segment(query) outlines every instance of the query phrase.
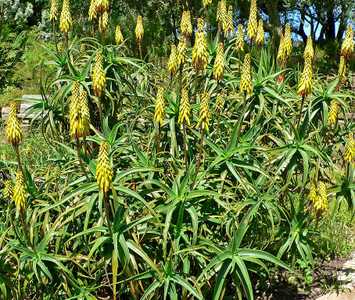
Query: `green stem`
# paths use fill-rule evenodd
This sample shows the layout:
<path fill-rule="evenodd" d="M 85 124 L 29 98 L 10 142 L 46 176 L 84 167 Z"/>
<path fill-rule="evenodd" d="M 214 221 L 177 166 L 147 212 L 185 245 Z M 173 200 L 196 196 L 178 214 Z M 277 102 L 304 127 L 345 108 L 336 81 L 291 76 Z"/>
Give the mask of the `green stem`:
<path fill-rule="evenodd" d="M 109 199 L 108 194 L 108 192 L 104 192 L 104 196 L 103 198 L 105 211 L 106 217 L 106 222 L 109 229 L 110 235 L 111 237 L 112 235 L 112 223 L 111 225 L 112 219 L 110 209 Z"/>
<path fill-rule="evenodd" d="M 157 126 L 156 141 L 156 147 L 157 155 L 160 151 L 160 123 L 158 123 Z"/>
<path fill-rule="evenodd" d="M 302 113 L 304 105 L 305 99 L 306 98 L 305 95 L 302 95 L 302 100 L 300 109 L 298 117 L 297 126 L 297 128 L 299 128 L 301 119 L 302 117 Z"/>
<path fill-rule="evenodd" d="M 15 151 L 18 165 L 18 167 L 20 170 L 24 178 L 26 178 L 25 175 L 24 169 L 22 163 L 19 151 L 19 146 L 17 145 L 15 145 L 13 146 Z M 27 180 L 26 183 L 27 185 Z"/>
<path fill-rule="evenodd" d="M 184 147 L 184 161 L 187 168 L 188 160 L 188 146 L 187 135 L 186 124 L 184 124 L 182 125 L 183 129 L 183 133 Z"/>
<path fill-rule="evenodd" d="M 204 134 L 204 130 L 201 124 L 200 133 L 201 131 L 201 136 L 199 146 L 199 150 L 198 157 L 196 163 L 196 171 L 192 186 L 193 188 L 195 184 L 201 164 L 203 157 L 203 152 Z"/>
<path fill-rule="evenodd" d="M 76 146 L 77 154 L 79 162 L 80 167 L 82 171 L 89 182 L 89 178 L 87 172 L 86 172 L 84 164 L 80 154 L 81 145 L 78 137 L 76 137 Z"/>

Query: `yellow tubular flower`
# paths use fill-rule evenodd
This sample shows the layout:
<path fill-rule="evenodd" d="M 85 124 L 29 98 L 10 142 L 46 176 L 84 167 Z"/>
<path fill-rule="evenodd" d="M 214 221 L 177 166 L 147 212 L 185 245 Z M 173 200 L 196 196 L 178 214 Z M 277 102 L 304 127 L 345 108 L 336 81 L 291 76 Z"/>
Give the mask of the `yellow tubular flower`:
<path fill-rule="evenodd" d="M 70 11 L 70 4 L 69 0 L 63 0 L 63 5 L 61 14 L 60 19 L 60 30 L 64 33 L 68 33 L 72 25 L 72 19 Z"/>
<path fill-rule="evenodd" d="M 224 102 L 224 98 L 222 94 L 218 94 L 216 98 L 216 102 L 215 107 L 216 112 L 218 113 L 222 112 L 224 106 L 225 100 Z"/>
<path fill-rule="evenodd" d="M 103 13 L 108 11 L 109 9 L 109 0 L 96 0 L 95 7 L 97 13 L 99 13 L 103 14 Z"/>
<path fill-rule="evenodd" d="M 12 102 L 10 106 L 10 111 L 6 124 L 6 129 L 5 129 L 7 141 L 14 146 L 14 147 L 19 145 L 22 142 L 23 136 L 21 125 L 19 120 L 17 117 L 17 106 L 16 102 Z"/>
<path fill-rule="evenodd" d="M 243 25 L 239 23 L 237 33 L 237 37 L 236 41 L 235 46 L 237 52 L 243 52 L 244 50 L 244 34 Z"/>
<path fill-rule="evenodd" d="M 49 20 L 53 22 L 57 20 L 58 9 L 57 6 L 57 1 L 55 0 L 51 0 L 50 12 L 49 19 Z"/>
<path fill-rule="evenodd" d="M 179 66 L 178 65 L 178 61 L 177 50 L 175 44 L 172 44 L 171 47 L 171 51 L 168 62 L 168 70 L 173 77 L 176 73 Z"/>
<path fill-rule="evenodd" d="M 190 105 L 188 91 L 186 87 L 183 87 L 181 93 L 181 98 L 179 110 L 178 123 L 181 125 L 185 124 L 189 126 L 190 126 L 190 121 L 191 107 Z"/>
<path fill-rule="evenodd" d="M 77 135 L 79 125 L 78 121 L 80 116 L 80 83 L 77 81 L 73 83 L 72 88 L 72 96 L 70 97 L 69 110 L 69 116 L 70 134 L 72 138 L 75 138 Z"/>
<path fill-rule="evenodd" d="M 142 40 L 143 40 L 144 34 L 143 19 L 141 15 L 140 14 L 137 18 L 137 21 L 135 30 L 136 40 L 138 44 L 141 44 Z"/>
<path fill-rule="evenodd" d="M 3 192 L 2 192 L 5 199 L 11 199 L 13 194 L 13 185 L 11 180 L 6 180 L 4 183 L 4 185 Z"/>
<path fill-rule="evenodd" d="M 182 34 L 187 37 L 191 36 L 192 32 L 192 30 L 191 15 L 189 10 L 185 10 L 184 12 L 183 10 L 180 26 L 181 35 Z"/>
<path fill-rule="evenodd" d="M 227 18 L 227 9 L 225 0 L 222 0 L 218 2 L 217 10 L 217 14 L 216 18 L 218 23 L 221 29 L 222 28 L 223 28 Z"/>
<path fill-rule="evenodd" d="M 314 57 L 314 53 L 312 37 L 308 35 L 307 42 L 304 53 L 304 59 L 310 58 L 311 62 L 312 61 Z"/>
<path fill-rule="evenodd" d="M 262 19 L 260 19 L 258 25 L 257 33 L 256 38 L 256 44 L 260 46 L 262 46 L 264 43 L 264 32 L 263 23 Z"/>
<path fill-rule="evenodd" d="M 91 0 L 88 14 L 89 18 L 89 21 L 91 21 L 95 19 L 96 19 L 97 15 L 96 8 L 96 0 Z"/>
<path fill-rule="evenodd" d="M 310 201 L 314 204 L 317 200 L 318 196 L 317 195 L 317 189 L 315 183 L 312 182 L 310 186 L 309 194 L 308 197 Z"/>
<path fill-rule="evenodd" d="M 106 85 L 106 76 L 105 71 L 103 65 L 103 56 L 101 51 L 98 51 L 96 55 L 95 62 L 93 70 L 92 75 L 93 88 L 95 96 L 100 97 Z"/>
<path fill-rule="evenodd" d="M 110 190 L 112 182 L 113 172 L 110 160 L 108 155 L 109 153 L 109 147 L 108 142 L 104 141 L 102 142 L 101 143 L 99 153 L 97 161 L 96 174 L 96 179 L 100 190 L 104 193 L 106 193 Z"/>
<path fill-rule="evenodd" d="M 230 5 L 228 9 L 228 12 L 225 18 L 224 19 L 225 21 L 223 27 L 225 35 L 229 35 L 228 34 L 233 32 L 234 31 L 233 18 L 233 7 Z"/>
<path fill-rule="evenodd" d="M 119 25 L 116 26 L 115 35 L 115 41 L 117 45 L 118 45 L 122 44 L 124 40 L 123 35 L 121 31 L 121 29 Z"/>
<path fill-rule="evenodd" d="M 340 59 L 338 71 L 338 75 L 339 83 L 344 83 L 346 80 L 346 60 L 344 56 L 341 56 Z"/>
<path fill-rule="evenodd" d="M 339 109 L 339 105 L 336 100 L 332 100 L 330 106 L 328 117 L 328 122 L 330 126 L 335 125 L 337 121 L 338 117 Z"/>
<path fill-rule="evenodd" d="M 244 60 L 241 77 L 240 82 L 240 92 L 242 93 L 246 93 L 247 95 L 251 95 L 253 92 L 253 88 L 251 72 L 251 57 L 249 53 L 245 55 Z"/>
<path fill-rule="evenodd" d="M 354 163 L 355 155 L 355 142 L 352 133 L 349 133 L 346 143 L 345 147 L 344 156 L 344 160 L 349 163 Z"/>
<path fill-rule="evenodd" d="M 88 104 L 88 97 L 86 90 L 83 89 L 80 93 L 79 100 L 79 111 L 78 126 L 77 137 L 85 137 L 89 134 L 90 122 L 90 112 Z"/>
<path fill-rule="evenodd" d="M 154 121 L 160 125 L 161 127 L 163 124 L 163 123 L 165 116 L 165 105 L 164 92 L 164 88 L 160 87 L 159 86 L 156 98 L 155 109 L 154 117 Z"/>
<path fill-rule="evenodd" d="M 248 25 L 247 33 L 248 31 L 248 37 L 252 40 L 254 39 L 257 33 L 257 25 L 258 27 L 257 20 L 257 5 L 256 0 L 251 0 L 250 12 L 249 16 Z"/>
<path fill-rule="evenodd" d="M 286 64 L 287 56 L 286 51 L 285 38 L 282 32 L 281 33 L 280 38 L 280 42 L 277 55 L 277 61 L 280 67 L 283 68 L 284 68 Z"/>
<path fill-rule="evenodd" d="M 218 45 L 215 62 L 214 61 L 213 72 L 214 79 L 218 81 L 222 79 L 223 78 L 224 68 L 224 46 L 222 42 L 218 44 Z"/>
<path fill-rule="evenodd" d="M 77 118 L 77 114 L 79 110 L 78 105 L 79 105 L 80 89 L 80 83 L 77 81 L 75 81 L 72 85 L 71 94 L 72 94 L 70 98 L 69 99 L 69 114 L 70 128 L 74 127 L 75 126 L 73 122 Z"/>
<path fill-rule="evenodd" d="M 186 38 L 182 37 L 181 37 L 179 41 L 179 43 L 177 49 L 177 59 L 178 65 L 179 67 L 183 65 L 185 63 L 186 57 L 186 51 L 187 47 L 186 42 Z"/>
<path fill-rule="evenodd" d="M 203 31 L 203 26 L 204 22 L 202 18 L 201 17 L 198 21 L 198 30 L 196 33 L 194 46 L 192 50 L 192 64 L 196 71 L 197 70 L 203 70 L 207 67 L 208 61 L 208 53 L 206 37 L 204 32 Z"/>
<path fill-rule="evenodd" d="M 22 172 L 19 169 L 16 174 L 16 180 L 12 198 L 16 205 L 17 211 L 19 212 L 23 212 L 25 207 L 26 201 L 26 193 L 24 180 Z"/>
<path fill-rule="evenodd" d="M 103 12 L 99 19 L 99 32 L 104 33 L 107 31 L 109 20 L 109 16 L 107 11 L 106 11 L 104 12 Z"/>
<path fill-rule="evenodd" d="M 317 200 L 314 204 L 314 206 L 316 210 L 321 212 L 325 211 L 328 207 L 328 203 L 327 190 L 326 186 L 324 182 L 320 182 L 319 185 L 319 194 L 317 198 Z"/>
<path fill-rule="evenodd" d="M 290 24 L 286 24 L 285 31 L 284 40 L 285 54 L 288 59 L 291 55 L 293 46 L 292 43 L 292 37 L 291 28 Z"/>
<path fill-rule="evenodd" d="M 351 55 L 354 49 L 354 39 L 352 26 L 350 23 L 347 28 L 346 35 L 341 47 L 341 55 L 345 57 L 346 59 L 350 58 Z"/>
<path fill-rule="evenodd" d="M 311 56 L 307 56 L 306 60 L 305 58 L 305 63 L 304 68 L 302 73 L 301 78 L 298 85 L 298 94 L 304 97 L 308 95 L 312 92 L 313 78 L 312 80 L 313 74 L 312 65 L 312 61 L 310 57 Z"/>
<path fill-rule="evenodd" d="M 209 127 L 210 112 L 209 111 L 209 103 L 210 97 L 208 93 L 206 92 L 204 92 L 204 93 L 200 95 L 200 104 L 199 119 L 197 125 L 197 127 L 201 127 L 202 130 L 204 130 L 208 131 Z"/>
<path fill-rule="evenodd" d="M 205 8 L 212 3 L 212 0 L 202 0 L 202 1 L 204 8 Z"/>

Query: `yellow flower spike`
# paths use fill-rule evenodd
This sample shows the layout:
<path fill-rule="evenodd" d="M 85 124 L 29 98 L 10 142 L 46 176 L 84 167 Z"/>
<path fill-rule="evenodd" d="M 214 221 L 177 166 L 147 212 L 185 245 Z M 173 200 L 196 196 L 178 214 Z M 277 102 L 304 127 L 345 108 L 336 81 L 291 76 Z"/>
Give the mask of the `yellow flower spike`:
<path fill-rule="evenodd" d="M 13 192 L 12 198 L 16 205 L 17 211 L 21 213 L 24 211 L 26 203 L 26 193 L 24 180 L 22 172 L 19 169 L 16 174 L 16 179 L 15 186 Z"/>
<path fill-rule="evenodd" d="M 256 36 L 257 32 L 257 28 L 258 24 L 257 23 L 257 5 L 256 0 L 251 0 L 250 11 L 248 22 L 248 26 L 247 30 L 248 36 L 252 41 Z"/>
<path fill-rule="evenodd" d="M 179 66 L 178 65 L 178 60 L 177 49 L 174 43 L 173 45 L 172 43 L 171 47 L 171 51 L 168 62 L 168 69 L 169 73 L 173 76 L 175 75 L 177 71 Z"/>
<path fill-rule="evenodd" d="M 70 134 L 73 139 L 77 136 L 77 133 L 79 125 L 78 121 L 80 113 L 80 83 L 77 81 L 73 83 L 72 88 L 72 96 L 70 97 L 69 108 L 69 120 Z"/>
<path fill-rule="evenodd" d="M 188 90 L 185 86 L 181 91 L 181 98 L 179 110 L 178 123 L 181 125 L 185 124 L 189 126 L 190 126 L 190 120 L 191 108 L 189 99 Z"/>
<path fill-rule="evenodd" d="M 70 4 L 69 0 L 63 0 L 63 5 L 60 18 L 60 30 L 64 33 L 68 33 L 72 26 L 72 19 L 70 11 Z"/>
<path fill-rule="evenodd" d="M 192 64 L 196 71 L 197 70 L 203 70 L 207 67 L 208 61 L 208 53 L 206 37 L 204 32 L 203 29 L 204 22 L 202 18 L 201 17 L 198 21 L 198 30 L 196 33 L 194 46 L 192 50 Z"/>
<path fill-rule="evenodd" d="M 155 106 L 154 121 L 160 125 L 161 126 L 162 126 L 164 121 L 165 115 L 165 107 L 164 88 L 160 87 L 159 86 L 156 98 Z"/>
<path fill-rule="evenodd" d="M 88 104 L 88 96 L 86 90 L 83 89 L 80 93 L 79 100 L 79 112 L 78 125 L 77 137 L 85 137 L 89 134 L 90 126 L 90 112 Z"/>
<path fill-rule="evenodd" d="M 96 19 L 97 15 L 96 6 L 96 1 L 98 0 L 91 0 L 89 8 L 88 17 L 89 21 L 91 21 L 95 19 Z"/>
<path fill-rule="evenodd" d="M 339 109 L 339 105 L 336 100 L 332 100 L 330 106 L 328 117 L 328 122 L 330 126 L 335 125 L 337 121 L 338 117 Z"/>
<path fill-rule="evenodd" d="M 17 104 L 18 103 L 14 102 L 10 104 L 10 111 L 6 124 L 5 132 L 6 134 L 7 141 L 15 147 L 19 145 L 22 142 L 23 136 L 21 125 L 19 120 L 17 117 Z"/>
<path fill-rule="evenodd" d="M 182 37 L 181 37 L 179 41 L 179 43 L 177 49 L 177 59 L 178 65 L 179 67 L 183 65 L 185 63 L 186 57 L 186 53 L 187 47 L 186 38 Z"/>
<path fill-rule="evenodd" d="M 191 36 L 193 30 L 191 20 L 191 15 L 189 10 L 185 10 L 184 12 L 183 10 L 180 26 L 181 35 L 182 34 L 187 37 Z"/>
<path fill-rule="evenodd" d="M 118 45 L 122 44 L 124 40 L 123 35 L 121 29 L 119 25 L 116 26 L 115 35 L 115 41 L 117 45 Z"/>
<path fill-rule="evenodd" d="M 95 58 L 95 63 L 93 69 L 92 76 L 93 88 L 95 96 L 100 97 L 105 88 L 106 84 L 106 76 L 105 71 L 103 65 L 103 56 L 101 51 L 98 51 Z"/>
<path fill-rule="evenodd" d="M 202 1 L 204 8 L 205 8 L 212 3 L 212 0 L 202 0 Z"/>
<path fill-rule="evenodd" d="M 309 200 L 312 202 L 313 206 L 314 204 L 317 200 L 318 198 L 317 193 L 317 189 L 315 183 L 312 182 L 310 186 L 309 194 L 308 196 Z"/>
<path fill-rule="evenodd" d="M 347 73 L 346 66 L 346 60 L 344 56 L 341 56 L 340 59 L 338 71 L 338 75 L 339 83 L 343 83 L 346 82 L 347 77 L 346 76 L 346 71 Z"/>
<path fill-rule="evenodd" d="M 103 14 L 104 12 L 108 12 L 109 8 L 109 0 L 96 0 L 95 7 L 97 13 L 99 13 Z"/>
<path fill-rule="evenodd" d="M 11 199 L 13 195 L 13 184 L 11 180 L 6 180 L 4 183 L 4 187 L 2 192 L 5 199 Z"/>
<path fill-rule="evenodd" d="M 218 3 L 217 10 L 217 14 L 216 18 L 218 23 L 221 29 L 222 28 L 223 28 L 227 18 L 227 9 L 225 0 L 220 0 Z"/>
<path fill-rule="evenodd" d="M 224 18 L 224 22 L 223 29 L 226 36 L 234 31 L 233 18 L 233 8 L 231 5 L 228 7 L 228 11 L 226 17 Z"/>
<path fill-rule="evenodd" d="M 197 125 L 197 127 L 201 127 L 202 130 L 204 130 L 208 131 L 209 127 L 210 114 L 209 107 L 209 103 L 210 97 L 208 93 L 206 92 L 204 92 L 204 93 L 200 95 L 200 104 L 199 117 Z"/>
<path fill-rule="evenodd" d="M 49 20 L 53 22 L 57 20 L 58 14 L 57 0 L 51 0 L 50 12 L 49 16 Z"/>
<path fill-rule="evenodd" d="M 354 49 L 354 39 L 352 26 L 353 25 L 349 24 L 346 31 L 345 38 L 342 44 L 341 49 L 341 55 L 345 57 L 346 59 L 350 58 L 351 55 Z"/>
<path fill-rule="evenodd" d="M 292 41 L 292 37 L 291 28 L 290 24 L 286 24 L 285 28 L 284 41 L 284 49 L 286 57 L 289 58 L 291 55 L 293 46 Z"/>
<path fill-rule="evenodd" d="M 112 184 L 113 172 L 113 171 L 109 157 L 109 145 L 106 141 L 102 141 L 104 142 L 101 142 L 99 153 L 97 161 L 96 174 L 96 178 L 100 191 L 101 191 L 106 194 L 110 189 Z"/>
<path fill-rule="evenodd" d="M 243 52 L 244 50 L 244 32 L 243 25 L 239 23 L 237 31 L 237 36 L 235 46 L 236 51 L 239 52 Z"/>
<path fill-rule="evenodd" d="M 311 60 L 310 56 L 307 56 L 302 74 L 298 86 L 298 94 L 302 96 L 302 97 L 306 97 L 308 95 L 312 92 L 313 80 L 312 60 Z"/>
<path fill-rule="evenodd" d="M 135 31 L 136 40 L 138 44 L 141 44 L 142 41 L 144 36 L 143 18 L 140 14 L 137 18 L 137 21 Z"/>
<path fill-rule="evenodd" d="M 251 95 L 253 92 L 253 88 L 251 72 L 251 57 L 249 53 L 245 55 L 244 60 L 241 77 L 240 82 L 240 92 L 242 93 L 246 93 L 247 95 Z"/>
<path fill-rule="evenodd" d="M 72 85 L 71 92 L 71 96 L 69 100 L 70 101 L 69 103 L 70 107 L 69 112 L 70 121 L 75 118 L 76 118 L 76 112 L 79 110 L 74 106 L 78 106 L 79 102 L 80 92 L 80 85 L 79 81 L 75 81 Z"/>
<path fill-rule="evenodd" d="M 304 59 L 306 60 L 308 58 L 312 61 L 314 57 L 314 53 L 312 37 L 308 35 L 307 42 L 304 53 Z"/>
<path fill-rule="evenodd" d="M 215 110 L 217 113 L 221 113 L 223 109 L 225 103 L 224 98 L 222 94 L 218 94 L 216 98 Z"/>
<path fill-rule="evenodd" d="M 286 63 L 287 57 L 286 53 L 285 38 L 282 32 L 281 31 L 280 37 L 280 41 L 277 56 L 277 61 L 281 68 L 284 68 Z"/>
<path fill-rule="evenodd" d="M 100 17 L 99 20 L 99 32 L 101 33 L 105 33 L 107 31 L 109 22 L 109 16 L 107 11 L 104 11 Z"/>
<path fill-rule="evenodd" d="M 354 163 L 355 155 L 355 142 L 352 133 L 349 133 L 346 143 L 344 153 L 344 158 L 345 162 L 352 163 L 352 164 Z"/>
<path fill-rule="evenodd" d="M 224 46 L 222 42 L 218 44 L 218 45 L 215 62 L 214 61 L 213 72 L 214 79 L 218 81 L 222 79 L 223 78 L 224 70 Z"/>
<path fill-rule="evenodd" d="M 260 19 L 258 25 L 257 33 L 256 38 L 255 40 L 257 45 L 262 46 L 264 43 L 264 32 L 263 23 L 262 19 Z"/>
<path fill-rule="evenodd" d="M 316 210 L 321 212 L 325 211 L 328 207 L 328 203 L 327 190 L 326 184 L 324 182 L 320 182 L 319 185 L 319 195 L 317 200 L 314 206 Z"/>

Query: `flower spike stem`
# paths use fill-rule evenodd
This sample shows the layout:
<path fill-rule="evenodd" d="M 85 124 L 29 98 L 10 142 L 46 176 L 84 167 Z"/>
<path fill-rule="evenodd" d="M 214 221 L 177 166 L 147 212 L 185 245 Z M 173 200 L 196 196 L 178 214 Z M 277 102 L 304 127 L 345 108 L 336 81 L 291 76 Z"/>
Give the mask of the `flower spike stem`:
<path fill-rule="evenodd" d="M 160 125 L 158 122 L 156 129 L 157 129 L 156 138 L 156 149 L 157 155 L 160 151 L 160 136 L 161 128 L 160 130 Z"/>
<path fill-rule="evenodd" d="M 301 119 L 302 117 L 302 113 L 303 109 L 306 96 L 304 95 L 302 95 L 302 100 L 300 109 L 297 123 L 297 128 L 299 128 Z"/>
<path fill-rule="evenodd" d="M 109 200 L 109 196 L 108 192 L 104 192 L 103 197 L 105 211 L 106 217 L 107 226 L 108 226 L 111 237 L 112 235 L 112 216 L 110 208 Z"/>
<path fill-rule="evenodd" d="M 199 146 L 199 150 L 198 157 L 196 163 L 196 174 L 193 181 L 192 187 L 194 187 L 197 177 L 201 164 L 203 157 L 203 153 L 204 135 L 205 131 L 201 124 L 200 132 L 201 134 Z"/>
<path fill-rule="evenodd" d="M 19 151 L 19 146 L 17 145 L 15 145 L 13 146 L 15 151 L 18 164 L 18 166 L 24 178 L 26 178 L 24 170 L 21 159 Z M 27 185 L 27 180 L 26 183 Z"/>
<path fill-rule="evenodd" d="M 184 148 L 184 161 L 187 168 L 188 162 L 188 146 L 187 133 L 186 124 L 181 125 L 183 126 L 183 132 Z"/>
<path fill-rule="evenodd" d="M 84 166 L 84 164 L 80 154 L 81 146 L 81 145 L 80 141 L 78 137 L 76 137 L 76 146 L 77 154 L 80 166 L 81 169 L 88 181 L 89 179 L 89 178 Z"/>

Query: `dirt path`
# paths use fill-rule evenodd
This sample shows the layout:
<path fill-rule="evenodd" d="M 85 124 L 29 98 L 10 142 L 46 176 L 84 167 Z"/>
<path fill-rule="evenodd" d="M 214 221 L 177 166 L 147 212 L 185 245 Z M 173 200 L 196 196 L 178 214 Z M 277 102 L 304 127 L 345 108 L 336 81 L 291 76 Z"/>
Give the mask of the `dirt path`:
<path fill-rule="evenodd" d="M 337 277 L 339 282 L 342 286 L 342 289 L 344 291 L 338 294 L 336 293 L 331 293 L 323 296 L 317 299 L 318 300 L 355 300 L 355 252 L 354 252 L 349 260 L 344 263 L 342 267 L 339 271 Z"/>

